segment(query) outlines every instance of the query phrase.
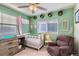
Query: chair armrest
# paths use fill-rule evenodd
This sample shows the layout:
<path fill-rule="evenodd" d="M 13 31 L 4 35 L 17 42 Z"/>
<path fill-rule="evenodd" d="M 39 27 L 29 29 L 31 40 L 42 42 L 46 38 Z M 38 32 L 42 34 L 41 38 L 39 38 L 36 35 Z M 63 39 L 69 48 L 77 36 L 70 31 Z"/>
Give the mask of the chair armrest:
<path fill-rule="evenodd" d="M 58 44 L 55 42 L 48 42 L 48 46 L 56 46 Z"/>
<path fill-rule="evenodd" d="M 61 46 L 58 48 L 63 49 L 69 49 L 69 46 Z"/>
<path fill-rule="evenodd" d="M 71 51 L 69 47 L 70 46 L 61 46 L 60 48 L 59 46 L 59 51 L 61 56 L 65 56 L 69 55 L 69 54 Z"/>

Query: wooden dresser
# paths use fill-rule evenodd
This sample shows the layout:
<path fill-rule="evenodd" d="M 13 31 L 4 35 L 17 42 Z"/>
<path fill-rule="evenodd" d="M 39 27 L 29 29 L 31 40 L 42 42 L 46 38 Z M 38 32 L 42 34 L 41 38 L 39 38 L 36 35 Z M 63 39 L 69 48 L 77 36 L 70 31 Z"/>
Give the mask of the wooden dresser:
<path fill-rule="evenodd" d="M 13 55 L 19 51 L 18 45 L 19 47 L 18 43 L 18 39 L 16 38 L 9 38 L 11 39 L 6 39 L 0 40 L 0 56 L 9 56 Z"/>

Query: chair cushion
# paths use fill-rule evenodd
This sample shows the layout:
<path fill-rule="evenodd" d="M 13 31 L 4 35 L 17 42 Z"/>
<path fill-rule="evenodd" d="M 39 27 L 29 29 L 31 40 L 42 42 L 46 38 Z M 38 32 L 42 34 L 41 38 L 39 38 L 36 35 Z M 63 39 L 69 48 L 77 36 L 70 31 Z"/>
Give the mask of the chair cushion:
<path fill-rule="evenodd" d="M 57 41 L 57 45 L 60 46 L 68 46 L 68 43 L 64 41 L 58 40 Z"/>
<path fill-rule="evenodd" d="M 64 41 L 64 36 L 59 36 L 59 38 L 58 36 L 59 40 Z"/>

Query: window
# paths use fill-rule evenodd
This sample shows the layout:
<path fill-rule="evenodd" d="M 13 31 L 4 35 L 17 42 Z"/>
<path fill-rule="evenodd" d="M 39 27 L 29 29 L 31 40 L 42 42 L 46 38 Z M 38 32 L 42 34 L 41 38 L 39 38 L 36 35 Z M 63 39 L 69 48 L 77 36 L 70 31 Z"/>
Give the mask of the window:
<path fill-rule="evenodd" d="M 43 31 L 43 33 L 47 31 L 46 28 L 46 22 L 39 22 L 37 26 L 37 29 L 39 33 L 42 33 Z"/>
<path fill-rule="evenodd" d="M 18 18 L 17 24 L 18 22 L 18 27 L 19 35 L 25 34 L 29 32 L 29 20 L 25 19 L 20 16 Z"/>
<path fill-rule="evenodd" d="M 47 30 L 49 32 L 57 32 L 57 23 L 48 23 L 47 26 L 48 27 Z"/>
<path fill-rule="evenodd" d="M 24 34 L 28 32 L 29 30 L 29 20 L 21 18 L 23 19 L 21 19 L 22 21 L 21 28 L 22 30 L 22 34 Z"/>
<path fill-rule="evenodd" d="M 4 25 L 0 25 L 0 34 L 3 35 L 17 35 L 17 27 L 14 25 L 2 24 Z"/>
<path fill-rule="evenodd" d="M 37 29 L 38 33 L 43 33 L 50 32 L 57 33 L 58 32 L 57 29 L 57 24 L 58 24 L 57 20 L 53 20 L 51 21 L 39 21 L 37 24 Z"/>
<path fill-rule="evenodd" d="M 17 17 L 16 17 L 9 15 L 1 13 L 0 18 L 0 37 L 1 39 L 6 38 L 12 37 L 18 34 L 17 23 Z"/>

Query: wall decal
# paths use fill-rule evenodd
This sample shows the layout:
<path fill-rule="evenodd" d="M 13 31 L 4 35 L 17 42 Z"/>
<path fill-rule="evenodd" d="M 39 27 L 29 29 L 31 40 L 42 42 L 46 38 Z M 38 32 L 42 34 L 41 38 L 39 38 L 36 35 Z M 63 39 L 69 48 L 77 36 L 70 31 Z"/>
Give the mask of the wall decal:
<path fill-rule="evenodd" d="M 33 16 L 33 19 L 37 19 L 37 16 Z"/>
<path fill-rule="evenodd" d="M 58 12 L 58 16 L 62 16 L 63 15 L 63 11 L 62 10 Z"/>
<path fill-rule="evenodd" d="M 51 17 L 52 17 L 52 12 L 48 13 L 48 16 Z"/>
<path fill-rule="evenodd" d="M 41 13 L 40 18 L 44 18 L 44 14 L 42 14 Z"/>

